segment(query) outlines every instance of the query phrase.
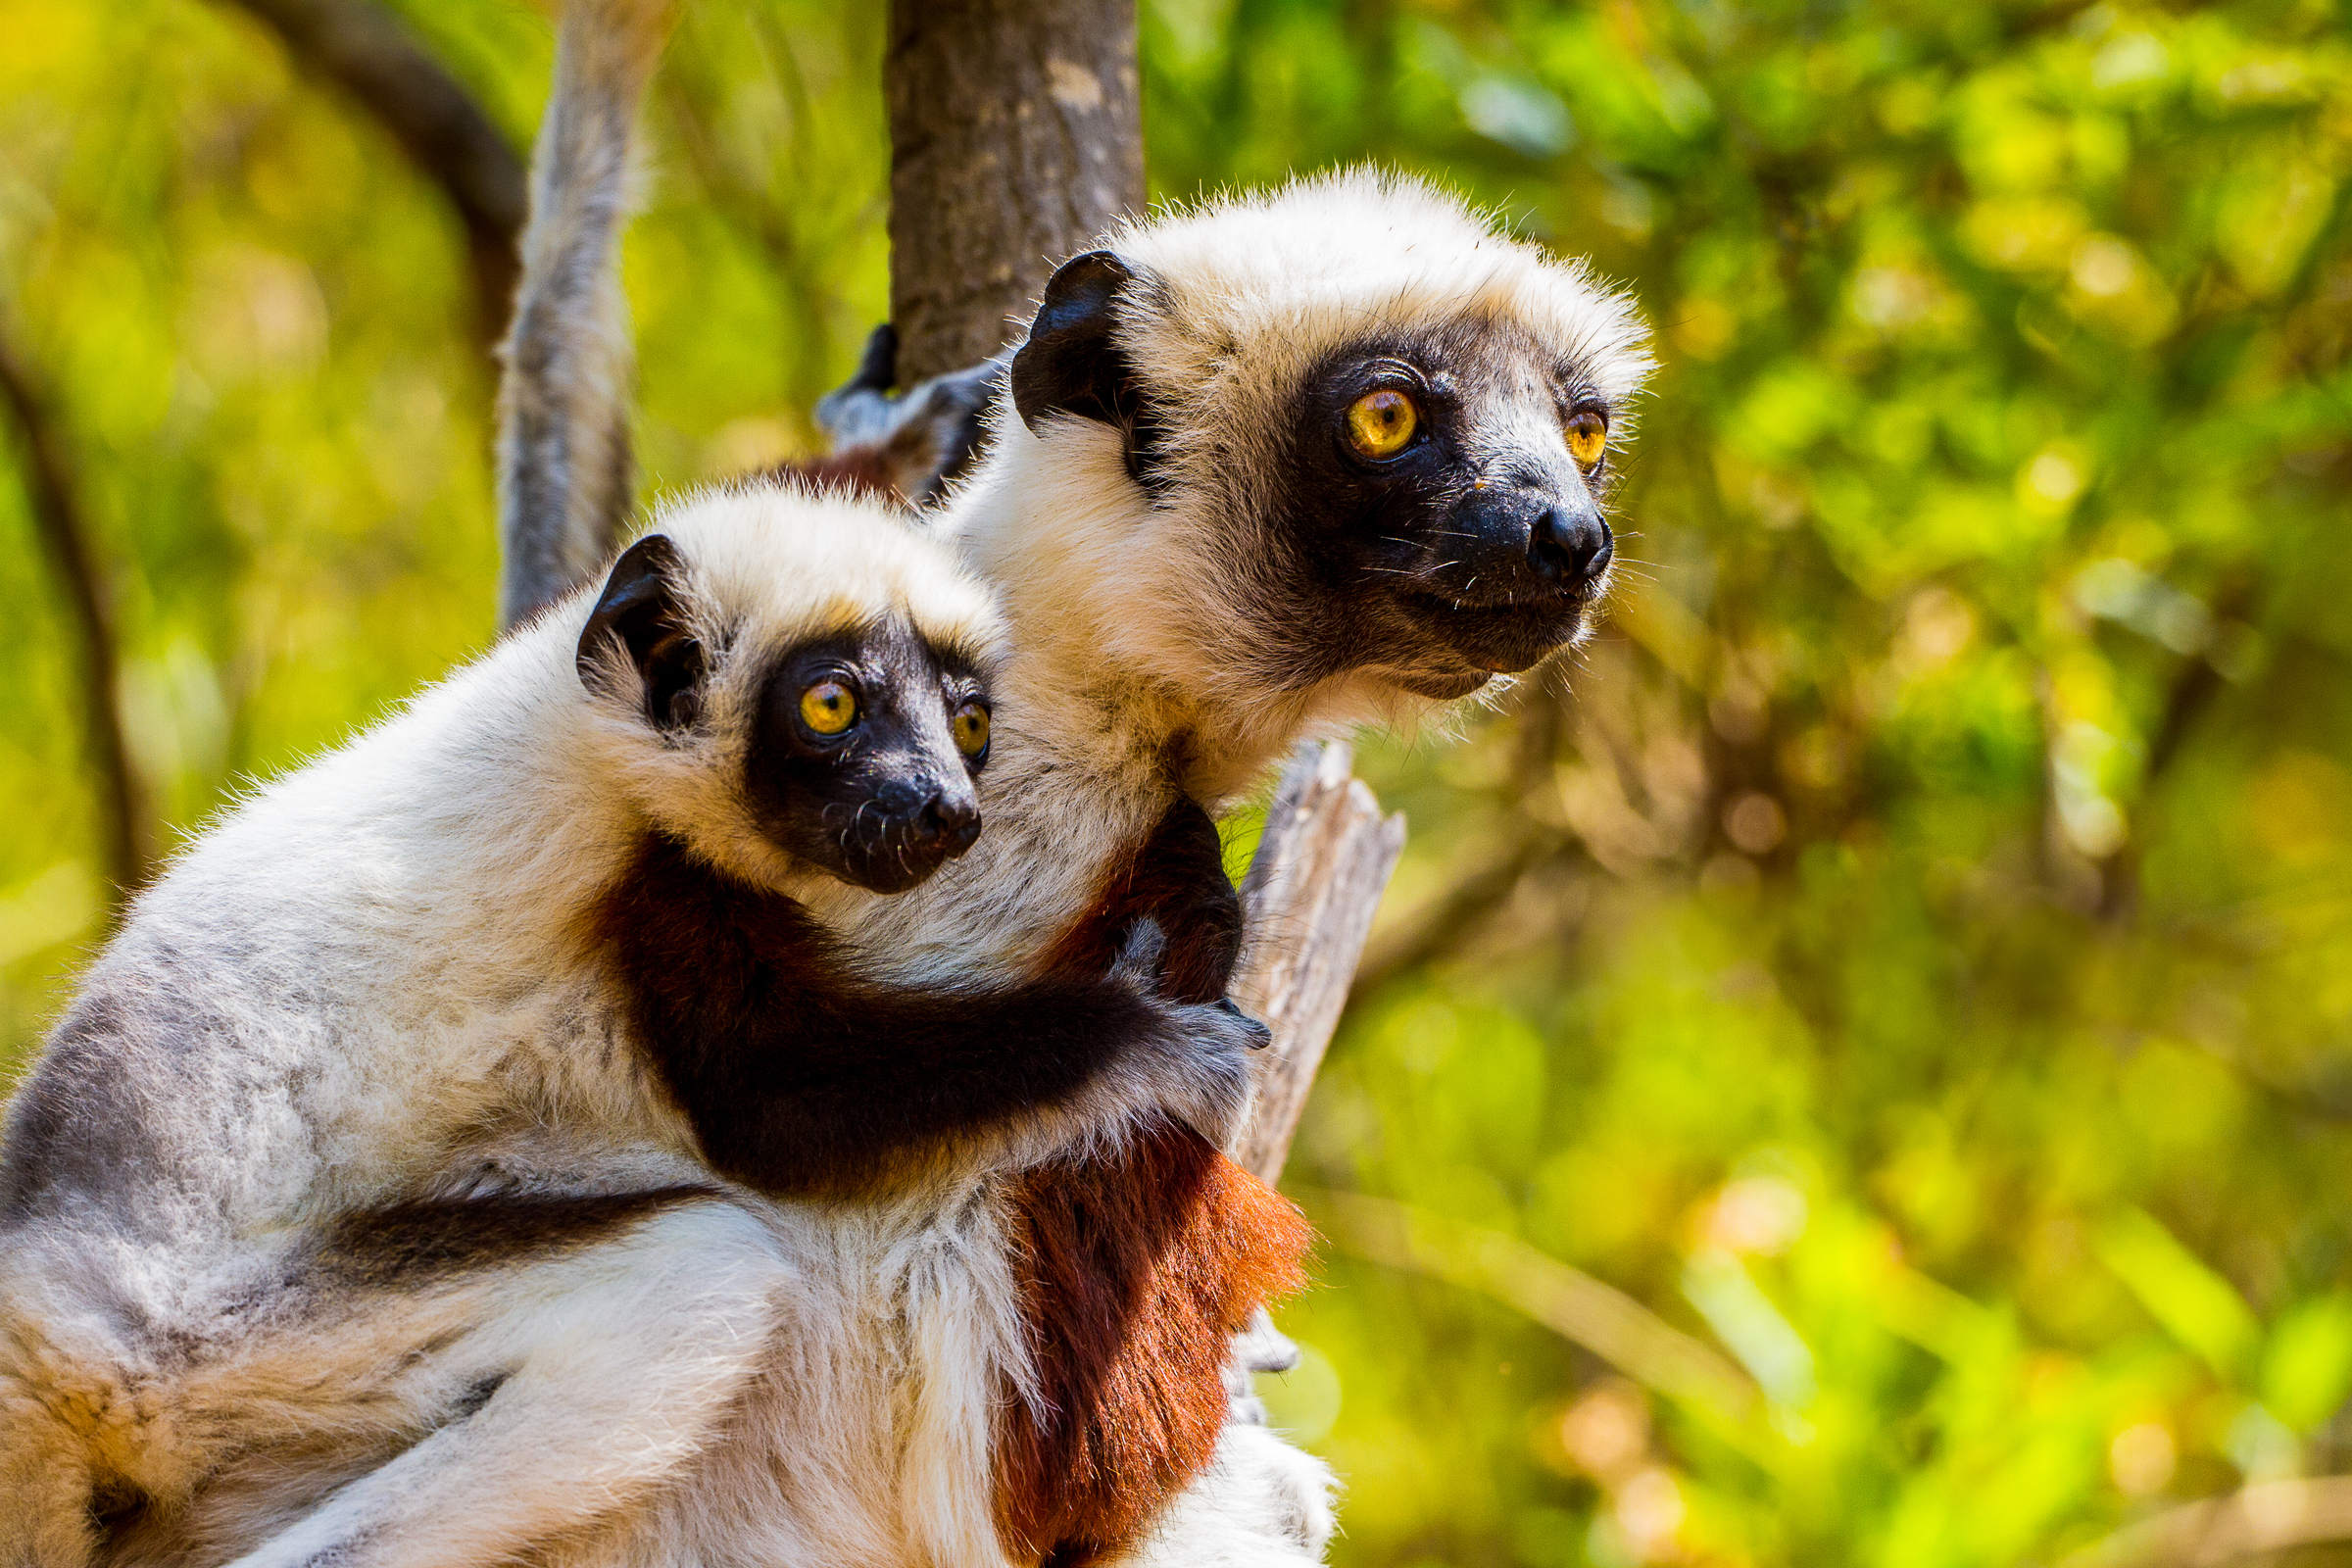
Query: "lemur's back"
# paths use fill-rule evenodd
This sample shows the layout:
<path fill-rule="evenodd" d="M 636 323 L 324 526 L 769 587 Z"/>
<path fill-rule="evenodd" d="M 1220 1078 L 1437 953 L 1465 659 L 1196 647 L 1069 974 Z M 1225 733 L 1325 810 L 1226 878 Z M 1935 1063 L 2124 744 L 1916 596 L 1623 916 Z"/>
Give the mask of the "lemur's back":
<path fill-rule="evenodd" d="M 515 722 L 510 676 L 529 660 L 503 654 L 223 814 L 133 905 L 13 1102 L 0 1165 L 0 1225 L 103 1226 L 192 1250 L 212 1247 L 385 1196 L 433 1161 L 436 1124 L 460 1125 L 486 1112 L 526 1043 L 538 1041 L 582 987 L 542 945 L 486 906 L 475 881 L 524 824 L 513 819 L 523 779 L 502 760 L 496 736 Z"/>

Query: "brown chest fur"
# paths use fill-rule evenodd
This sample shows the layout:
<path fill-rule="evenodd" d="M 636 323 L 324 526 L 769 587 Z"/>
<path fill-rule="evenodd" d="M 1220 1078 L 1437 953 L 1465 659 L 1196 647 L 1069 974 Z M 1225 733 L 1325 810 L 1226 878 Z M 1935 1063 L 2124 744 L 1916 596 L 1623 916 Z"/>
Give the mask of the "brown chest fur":
<path fill-rule="evenodd" d="M 1230 1337 L 1267 1298 L 1298 1287 L 1310 1233 L 1295 1206 L 1187 1129 L 1168 1129 L 1134 1141 L 1114 1158 L 1041 1169 L 1026 1180 L 1016 1200 L 1019 1277 L 1044 1405 L 1008 1404 L 998 1435 L 999 1527 L 1015 1559 L 1081 1563 L 1128 1542 L 1211 1457 L 1228 1410 L 1222 1368 Z"/>
<path fill-rule="evenodd" d="M 1069 1568 L 1110 1553 L 1129 1542 L 1210 1460 L 1228 1410 L 1222 1371 L 1231 1338 L 1257 1306 L 1299 1286 L 1311 1233 L 1296 1206 L 1186 1128 L 1170 1127 L 1132 1140 L 1115 1155 L 1057 1162 L 1026 1177 L 1014 1196 L 1015 1266 L 1042 1399 L 1006 1399 L 996 1439 L 999 1529 L 1010 1556 Z M 1170 994 L 1192 1002 L 1221 997 L 1240 947 L 1240 906 L 1223 873 L 1214 827 L 1197 806 L 1182 801 L 1137 857 L 1106 877 L 1101 896 L 1052 956 L 1055 966 L 1100 973 L 1128 923 L 1144 913 L 1158 919 L 1169 940 L 1163 979 Z"/>

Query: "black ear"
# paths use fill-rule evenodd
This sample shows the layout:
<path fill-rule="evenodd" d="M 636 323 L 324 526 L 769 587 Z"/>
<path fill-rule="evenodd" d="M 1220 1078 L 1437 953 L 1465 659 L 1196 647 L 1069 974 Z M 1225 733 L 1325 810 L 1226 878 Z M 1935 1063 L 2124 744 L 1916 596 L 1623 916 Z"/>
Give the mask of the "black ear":
<path fill-rule="evenodd" d="M 1136 272 L 1110 251 L 1093 251 L 1071 258 L 1054 272 L 1024 343 L 1012 357 L 1009 383 L 1017 413 L 1033 431 L 1049 414 L 1069 413 L 1126 428 L 1133 421 L 1137 400 L 1130 367 L 1112 340 L 1115 305 L 1122 292 L 1137 284 Z"/>
<path fill-rule="evenodd" d="M 583 684 L 593 691 L 611 691 L 610 650 L 617 643 L 642 676 L 647 718 L 660 729 L 674 730 L 692 724 L 699 710 L 699 685 L 707 669 L 703 649 L 689 630 L 684 593 L 684 563 L 668 537 L 653 533 L 632 544 L 615 563 L 577 645 L 576 665 Z"/>

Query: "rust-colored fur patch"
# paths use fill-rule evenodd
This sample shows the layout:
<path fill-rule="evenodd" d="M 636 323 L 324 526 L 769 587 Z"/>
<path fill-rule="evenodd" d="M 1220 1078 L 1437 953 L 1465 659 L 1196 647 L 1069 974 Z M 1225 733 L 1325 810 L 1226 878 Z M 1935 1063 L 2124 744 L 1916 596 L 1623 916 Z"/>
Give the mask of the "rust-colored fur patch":
<path fill-rule="evenodd" d="M 1124 1546 L 1209 1461 L 1228 1411 L 1223 1370 L 1230 1337 L 1257 1306 L 1299 1286 L 1312 1233 L 1295 1206 L 1186 1128 L 1170 1127 L 1135 1140 L 1115 1157 L 1063 1161 L 1031 1173 L 1014 1194 L 1015 1267 L 1043 1398 L 1042 1408 L 1008 1399 L 996 1434 L 999 1531 L 1011 1557 L 1074 1568 Z M 1241 945 L 1241 907 L 1223 872 L 1216 828 L 1197 804 L 1180 798 L 1137 854 L 1109 869 L 1092 906 L 1054 947 L 1048 967 L 1066 973 L 1101 973 L 1129 922 L 1148 912 L 1168 938 L 1161 980 L 1170 996 L 1196 1003 L 1222 997 Z"/>
<path fill-rule="evenodd" d="M 1311 1235 L 1297 1207 L 1187 1129 L 1169 1128 L 1135 1140 L 1116 1157 L 1046 1167 L 1026 1179 L 1017 1197 L 1016 1267 L 1045 1407 L 1008 1403 L 997 1434 L 1000 1530 L 1009 1554 L 1021 1561 L 1052 1560 L 1058 1568 L 1094 1560 L 1130 1541 L 1211 1457 L 1228 1410 L 1222 1372 L 1231 1334 L 1267 1298 L 1297 1288 Z"/>

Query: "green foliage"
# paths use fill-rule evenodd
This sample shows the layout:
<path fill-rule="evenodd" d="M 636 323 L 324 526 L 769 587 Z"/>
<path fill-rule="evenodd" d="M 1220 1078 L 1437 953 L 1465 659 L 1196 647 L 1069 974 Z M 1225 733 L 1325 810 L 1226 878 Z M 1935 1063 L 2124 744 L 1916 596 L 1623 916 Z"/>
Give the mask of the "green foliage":
<path fill-rule="evenodd" d="M 1429 172 L 1635 288 L 1665 363 L 1629 456 L 1625 587 L 1612 624 L 1573 665 L 1446 738 L 1404 738 L 1366 763 L 1415 828 L 1367 980 L 1320 1084 L 1292 1175 L 1329 1235 L 1322 1287 L 1287 1312 L 1309 1357 L 1271 1396 L 1350 1479 L 1342 1562 L 1997 1564 L 2053 1560 L 2154 1508 L 2252 1480 L 2347 1468 L 2352 1366 L 2352 31 L 2334 0 L 2236 0 L 2207 6 L 1475 0 L 1144 0 L 1145 89 L 1154 185 L 1167 196 L 1366 157 Z M 486 391 L 456 223 L 380 136 L 234 11 L 175 0 L 0 2 L 0 266 L 11 332 L 56 390 L 115 584 L 141 771 L 170 821 L 190 825 L 240 776 L 285 765 L 479 645 L 489 632 Z M 630 242 L 651 482 L 670 487 L 790 450 L 884 299 L 876 6 L 695 7 L 656 98 L 653 204 Z M 0 1053 L 30 1044 L 102 917 L 68 627 L 14 485 L 0 485 L 0 591 L 24 609 L 0 659 L 14 702 L 0 736 Z M 519 142 L 545 88 L 546 26 L 522 7 L 408 0 L 404 9 Z"/>

